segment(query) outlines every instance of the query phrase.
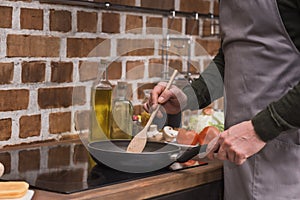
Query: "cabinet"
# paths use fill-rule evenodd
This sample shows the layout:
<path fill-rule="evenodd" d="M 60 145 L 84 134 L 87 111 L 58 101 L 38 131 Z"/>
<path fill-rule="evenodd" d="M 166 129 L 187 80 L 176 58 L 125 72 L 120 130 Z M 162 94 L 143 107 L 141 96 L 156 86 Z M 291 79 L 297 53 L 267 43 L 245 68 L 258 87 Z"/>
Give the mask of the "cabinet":
<path fill-rule="evenodd" d="M 183 190 L 163 195 L 156 197 L 148 199 L 150 200 L 222 200 L 223 198 L 223 180 L 213 182 Z"/>

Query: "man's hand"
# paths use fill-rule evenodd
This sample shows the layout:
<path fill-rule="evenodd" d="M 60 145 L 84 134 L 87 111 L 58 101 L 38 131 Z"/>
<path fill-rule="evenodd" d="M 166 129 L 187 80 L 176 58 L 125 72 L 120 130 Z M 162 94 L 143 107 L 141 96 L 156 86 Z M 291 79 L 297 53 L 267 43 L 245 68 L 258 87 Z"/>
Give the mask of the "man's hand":
<path fill-rule="evenodd" d="M 174 85 L 171 86 L 169 90 L 164 91 L 167 84 L 167 83 L 163 82 L 159 82 L 154 88 L 151 93 L 151 95 L 148 101 L 144 104 L 144 108 L 147 112 L 151 112 L 152 109 L 155 109 L 158 104 L 161 104 L 164 108 L 168 114 L 176 114 L 180 112 L 186 105 L 187 99 L 186 95 L 180 89 Z"/>
<path fill-rule="evenodd" d="M 221 160 L 228 160 L 238 165 L 240 165 L 244 163 L 248 157 L 249 157 L 260 151 L 264 147 L 266 143 L 259 138 L 255 132 L 251 121 L 246 121 L 241 123 L 240 123 L 231 127 L 227 131 L 222 132 L 217 142 L 207 156 L 210 160 L 214 158 L 214 152 L 217 151 L 217 158 Z"/>

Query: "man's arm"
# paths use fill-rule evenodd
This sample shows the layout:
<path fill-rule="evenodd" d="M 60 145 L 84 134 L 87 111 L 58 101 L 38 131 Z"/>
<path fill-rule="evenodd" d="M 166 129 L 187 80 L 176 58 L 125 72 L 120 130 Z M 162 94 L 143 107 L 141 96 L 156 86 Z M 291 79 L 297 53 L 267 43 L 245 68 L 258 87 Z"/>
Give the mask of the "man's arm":
<path fill-rule="evenodd" d="M 278 136 L 281 132 L 286 130 L 300 128 L 300 81 L 298 84 L 279 100 L 268 105 L 267 108 L 258 113 L 252 120 L 252 123 L 256 132 L 260 137 L 264 141 L 268 141 Z"/>
<path fill-rule="evenodd" d="M 206 107 L 208 105 L 214 100 L 223 96 L 223 90 L 224 68 L 225 65 L 223 52 L 221 48 L 220 48 L 218 53 L 213 60 L 200 76 L 192 82 L 192 84 L 183 88 L 183 92 L 187 95 L 188 99 L 187 108 L 193 110 Z"/>

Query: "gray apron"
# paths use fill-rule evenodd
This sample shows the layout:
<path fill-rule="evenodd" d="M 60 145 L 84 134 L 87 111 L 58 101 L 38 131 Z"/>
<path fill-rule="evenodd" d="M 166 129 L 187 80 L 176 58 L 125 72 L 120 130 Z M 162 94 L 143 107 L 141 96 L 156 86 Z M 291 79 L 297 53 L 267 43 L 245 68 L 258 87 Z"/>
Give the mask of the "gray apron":
<path fill-rule="evenodd" d="M 220 20 L 223 42 L 223 50 L 225 57 L 225 74 L 224 78 L 226 103 L 225 108 L 226 121 L 224 126 L 228 127 L 251 118 L 270 103 L 277 100 L 284 95 L 294 86 L 300 81 L 300 54 L 289 37 L 281 20 L 277 5 L 276 0 L 221 0 L 220 7 Z M 254 199 L 258 200 L 279 199 L 289 200 L 294 199 L 300 199 L 300 130 L 293 130 L 281 134 L 276 138 L 271 141 L 258 153 L 250 157 L 243 165 L 239 166 L 227 161 L 224 161 L 225 199 L 230 200 L 243 200 Z"/>

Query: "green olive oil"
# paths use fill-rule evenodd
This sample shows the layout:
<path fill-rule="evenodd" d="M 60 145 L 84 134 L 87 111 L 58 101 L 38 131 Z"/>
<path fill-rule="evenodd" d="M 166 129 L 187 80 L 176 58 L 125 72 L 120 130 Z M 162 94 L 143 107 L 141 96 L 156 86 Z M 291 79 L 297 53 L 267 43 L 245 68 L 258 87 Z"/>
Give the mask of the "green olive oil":
<path fill-rule="evenodd" d="M 96 87 L 93 91 L 93 98 L 94 96 L 93 103 L 94 110 L 96 117 L 97 125 L 96 129 L 93 129 L 93 133 L 91 134 L 91 138 L 90 138 L 92 141 L 104 139 L 109 139 L 110 137 L 110 128 L 111 124 L 110 122 L 111 108 L 111 104 L 112 88 L 106 88 Z"/>

